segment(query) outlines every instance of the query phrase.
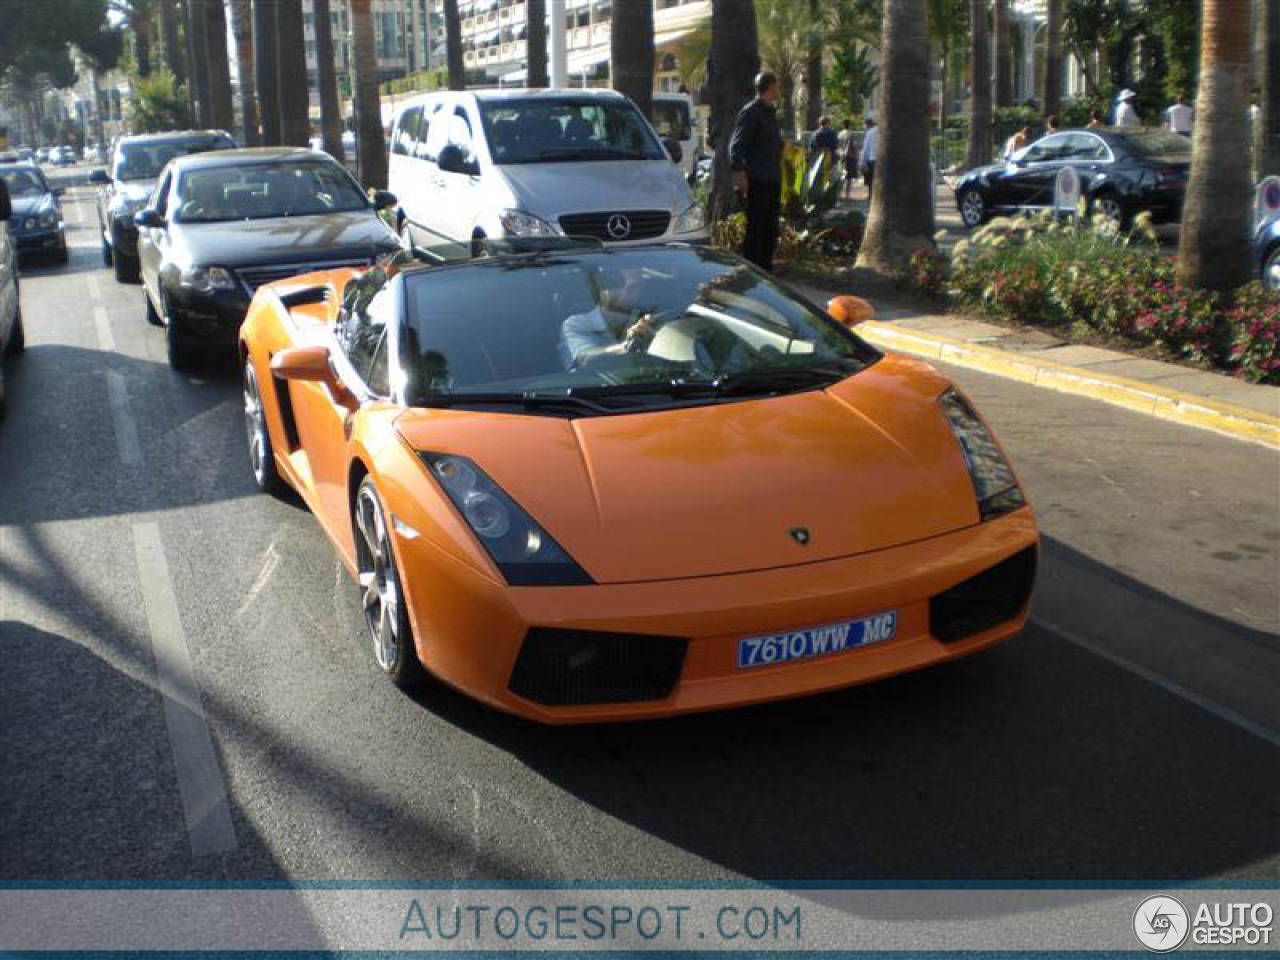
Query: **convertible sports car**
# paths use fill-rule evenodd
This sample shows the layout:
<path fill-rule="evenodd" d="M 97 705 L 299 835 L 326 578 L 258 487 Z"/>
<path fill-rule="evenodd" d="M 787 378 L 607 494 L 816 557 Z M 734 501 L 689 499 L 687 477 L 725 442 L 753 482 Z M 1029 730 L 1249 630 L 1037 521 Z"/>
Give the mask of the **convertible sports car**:
<path fill-rule="evenodd" d="M 877 351 L 850 329 L 872 312 L 864 300 L 835 298 L 824 313 L 733 254 L 678 244 L 611 249 L 563 241 L 530 252 L 491 250 L 485 259 L 316 273 L 260 287 L 241 331 L 245 420 L 254 479 L 267 492 L 289 484 L 304 498 L 356 581 L 375 659 L 395 684 L 410 685 L 426 671 L 494 707 L 553 724 L 649 717 L 804 695 L 859 683 L 963 656 L 1017 633 L 1027 618 L 1038 548 L 1037 523 L 1006 457 L 965 396 L 926 363 Z"/>

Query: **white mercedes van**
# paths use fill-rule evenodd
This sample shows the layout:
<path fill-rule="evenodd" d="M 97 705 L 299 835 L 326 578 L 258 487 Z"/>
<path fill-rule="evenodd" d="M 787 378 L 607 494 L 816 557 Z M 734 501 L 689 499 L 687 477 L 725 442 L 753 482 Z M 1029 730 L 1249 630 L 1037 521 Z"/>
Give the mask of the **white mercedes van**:
<path fill-rule="evenodd" d="M 595 238 L 611 245 L 662 241 L 705 242 L 709 236 L 705 211 L 694 200 L 681 169 L 679 144 L 663 142 L 629 99 L 609 90 L 498 90 L 428 93 L 401 104 L 392 130 L 388 188 L 399 198 L 399 228 L 403 242 L 418 248 L 462 244 L 479 253 L 486 239 L 570 236 Z"/>

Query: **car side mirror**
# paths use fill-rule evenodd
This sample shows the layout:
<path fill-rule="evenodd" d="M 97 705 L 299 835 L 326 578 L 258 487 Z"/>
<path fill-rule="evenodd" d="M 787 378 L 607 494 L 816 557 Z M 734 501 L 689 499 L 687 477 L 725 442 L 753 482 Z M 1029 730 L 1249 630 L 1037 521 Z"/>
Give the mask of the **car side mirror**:
<path fill-rule="evenodd" d="M 683 156 L 683 151 L 680 142 L 674 139 L 668 138 L 663 141 L 664 147 L 672 162 L 678 164 L 682 162 Z"/>
<path fill-rule="evenodd" d="M 334 402 L 349 409 L 353 410 L 359 405 L 354 396 L 341 382 L 333 368 L 328 348 L 321 345 L 289 347 L 275 354 L 270 363 L 272 374 L 280 379 L 319 383 L 325 386 Z"/>
<path fill-rule="evenodd" d="M 94 169 L 89 175 L 89 183 L 97 185 L 106 185 L 110 183 L 110 178 L 105 170 L 101 169 Z"/>
<path fill-rule="evenodd" d="M 136 213 L 133 219 L 136 226 L 140 228 L 153 229 L 158 229 L 166 227 L 166 220 L 155 209 L 145 209 Z"/>
<path fill-rule="evenodd" d="M 442 172 L 463 174 L 469 172 L 469 163 L 467 157 L 462 148 L 455 144 L 448 144 L 440 150 L 437 160 L 437 166 Z"/>
<path fill-rule="evenodd" d="M 827 306 L 828 313 L 834 320 L 851 329 L 869 320 L 874 316 L 875 310 L 869 302 L 859 297 L 846 295 L 840 295 L 830 299 Z"/>
<path fill-rule="evenodd" d="M 372 198 L 375 209 L 379 211 L 394 207 L 399 203 L 396 195 L 386 190 L 376 190 Z"/>
<path fill-rule="evenodd" d="M 12 208 L 10 196 L 7 185 L 3 179 L 0 179 L 0 222 L 8 221 L 12 215 Z"/>

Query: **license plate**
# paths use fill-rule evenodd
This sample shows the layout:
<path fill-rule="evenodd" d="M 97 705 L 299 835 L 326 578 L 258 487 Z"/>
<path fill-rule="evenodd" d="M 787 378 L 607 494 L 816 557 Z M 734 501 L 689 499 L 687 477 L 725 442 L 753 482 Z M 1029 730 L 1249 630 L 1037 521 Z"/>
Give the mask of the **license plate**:
<path fill-rule="evenodd" d="M 777 634 L 740 638 L 738 646 L 738 667 L 742 669 L 815 658 L 890 640 L 896 636 L 896 611 L 888 611 L 861 619 Z"/>

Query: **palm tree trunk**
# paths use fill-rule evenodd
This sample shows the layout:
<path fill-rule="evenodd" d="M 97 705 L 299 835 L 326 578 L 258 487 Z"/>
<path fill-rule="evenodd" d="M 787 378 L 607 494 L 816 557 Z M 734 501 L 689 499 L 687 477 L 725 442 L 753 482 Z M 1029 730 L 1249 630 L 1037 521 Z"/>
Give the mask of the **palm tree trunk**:
<path fill-rule="evenodd" d="M 187 77 L 185 51 L 180 48 L 178 26 L 180 15 L 175 5 L 175 0 L 160 0 L 159 5 L 160 35 L 165 64 L 174 77 L 175 88 L 185 85 Z"/>
<path fill-rule="evenodd" d="M 1044 61 L 1044 74 L 1041 86 L 1041 92 L 1043 103 L 1043 111 L 1046 116 L 1058 114 L 1061 106 L 1063 71 L 1063 13 L 1065 0 L 1047 0 L 1046 51 Z"/>
<path fill-rule="evenodd" d="M 96 143 L 101 144 L 106 143 L 102 113 L 102 96 L 99 73 L 96 68 L 90 67 L 90 80 L 93 103 L 91 118 L 94 139 Z"/>
<path fill-rule="evenodd" d="M 992 24 L 992 32 L 994 36 L 995 64 L 993 83 L 994 104 L 997 109 L 1010 106 L 1012 102 L 1012 25 L 1009 14 L 1009 0 L 994 0 L 994 12 Z"/>
<path fill-rule="evenodd" d="M 1260 69 L 1260 111 L 1256 128 L 1256 165 L 1259 176 L 1280 175 L 1280 0 L 1260 0 L 1260 16 L 1263 41 Z"/>
<path fill-rule="evenodd" d="M 615 0 L 610 35 L 626 42 L 611 43 L 611 71 L 613 88 L 630 98 L 646 117 L 651 117 L 655 53 L 654 48 L 653 3 L 649 0 Z"/>
<path fill-rule="evenodd" d="M 230 0 L 231 26 L 236 51 L 237 69 L 237 80 L 240 92 L 242 125 L 242 135 L 245 146 L 260 146 L 261 139 L 255 87 L 252 12 L 251 0 Z"/>
<path fill-rule="evenodd" d="M 205 0 L 205 41 L 208 66 L 209 106 L 209 124 L 214 128 L 229 131 L 234 127 L 234 112 L 230 76 L 230 63 L 226 42 L 227 23 L 224 0 Z"/>
<path fill-rule="evenodd" d="M 966 158 L 966 166 L 972 168 L 988 162 L 991 156 L 990 132 L 991 126 L 991 85 L 988 81 L 991 71 L 991 55 L 986 13 L 986 0 L 970 0 L 971 28 L 971 45 L 970 68 L 971 72 L 969 125 Z"/>
<path fill-rule="evenodd" d="M 190 46 L 192 57 L 193 96 L 195 100 L 195 118 L 198 126 L 205 128 L 212 127 L 206 35 L 206 16 L 205 5 L 211 0 L 187 0 L 190 7 Z"/>
<path fill-rule="evenodd" d="M 711 45 L 707 68 L 707 89 L 710 95 L 711 111 L 709 137 L 714 146 L 715 156 L 711 212 L 713 219 L 722 219 L 733 212 L 733 198 L 728 151 L 730 138 L 737 113 L 752 96 L 754 77 L 760 67 L 755 9 L 753 4 L 735 0 L 712 0 Z"/>
<path fill-rule="evenodd" d="M 1252 71 L 1249 0 L 1203 0 L 1201 56 L 1191 170 L 1182 217 L 1177 274 L 1180 281 L 1195 287 L 1228 292 L 1250 280 L 1250 256 L 1251 187 L 1248 164 L 1240 159 L 1249 155 L 1250 122 L 1247 108 Z"/>
<path fill-rule="evenodd" d="M 461 30 L 461 21 L 458 9 L 458 0 L 443 0 L 444 15 L 446 31 L 446 44 L 448 79 L 448 85 L 450 90 L 463 90 L 466 86 L 465 67 L 462 47 Z"/>
<path fill-rule="evenodd" d="M 779 78 L 778 122 L 784 137 L 791 136 L 795 134 L 795 77 L 792 69 L 779 69 Z"/>
<path fill-rule="evenodd" d="M 309 108 L 309 90 L 305 48 L 305 40 L 301 0 L 275 0 L 277 35 L 277 61 L 281 132 L 281 142 L 286 145 L 304 147 L 308 145 L 310 137 Z"/>
<path fill-rule="evenodd" d="M 195 52 L 194 30 L 192 24 L 192 0 L 177 0 L 182 20 L 183 49 L 187 78 L 186 99 L 189 121 L 195 125 L 199 125 L 197 81 L 201 73 L 197 68 L 198 63 Z"/>
<path fill-rule="evenodd" d="M 350 0 L 353 38 L 352 42 L 355 98 L 360 176 L 364 186 L 382 189 L 387 186 L 387 159 L 383 136 L 374 44 L 374 31 L 370 0 Z M 460 57 L 460 44 L 457 49 Z"/>
<path fill-rule="evenodd" d="M 819 27 L 821 15 L 820 0 L 809 0 L 810 30 L 808 40 L 808 52 L 805 76 L 806 104 L 805 113 L 805 130 L 816 130 L 822 113 L 823 99 L 822 92 L 823 70 L 822 34 Z"/>
<path fill-rule="evenodd" d="M 153 23 L 150 14 L 150 7 L 134 7 L 131 25 L 134 38 L 134 52 L 137 73 L 140 78 L 149 77 L 151 72 L 151 55 Z"/>
<path fill-rule="evenodd" d="M 262 143 L 268 146 L 279 145 L 283 142 L 281 138 L 275 8 L 273 0 L 254 0 L 254 44 L 255 70 L 259 111 L 263 132 Z"/>
<path fill-rule="evenodd" d="M 330 0 L 313 0 L 317 70 L 317 83 L 321 113 L 321 125 L 324 150 L 340 162 L 345 162 L 342 140 L 342 120 L 338 95 L 332 34 Z"/>
<path fill-rule="evenodd" d="M 527 37 L 526 41 L 527 63 L 527 86 L 531 88 L 546 88 L 549 84 L 547 54 L 546 0 L 526 0 L 526 11 Z"/>
<path fill-rule="evenodd" d="M 902 274 L 913 251 L 933 251 L 935 189 L 930 172 L 929 125 L 920 119 L 928 116 L 930 93 L 929 50 L 925 0 L 885 0 L 882 31 L 883 38 L 876 176 L 864 241 L 858 256 L 858 265 L 886 274 Z"/>

